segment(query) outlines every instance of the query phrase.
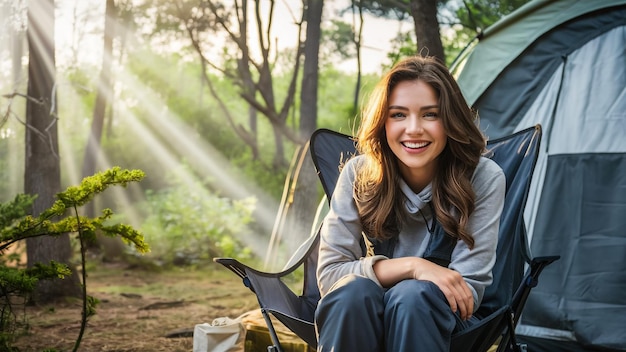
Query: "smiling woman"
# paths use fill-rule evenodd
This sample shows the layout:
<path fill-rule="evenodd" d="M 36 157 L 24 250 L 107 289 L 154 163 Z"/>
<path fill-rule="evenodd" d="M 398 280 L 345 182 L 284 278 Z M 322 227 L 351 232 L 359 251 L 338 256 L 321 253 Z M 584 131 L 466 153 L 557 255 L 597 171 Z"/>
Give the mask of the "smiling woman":
<path fill-rule="evenodd" d="M 505 181 L 503 172 L 495 162 L 481 156 L 487 143 L 475 123 L 475 116 L 462 97 L 458 86 L 443 63 L 436 58 L 413 56 L 401 60 L 379 81 L 365 107 L 357 136 L 359 155 L 345 163 L 330 201 L 330 209 L 322 224 L 317 275 L 321 298 L 315 313 L 316 330 L 319 334 L 319 351 L 347 350 L 370 351 L 448 351 L 454 332 L 463 331 L 480 321 L 474 314 L 481 302 L 486 287 L 491 284 L 500 217 L 504 203 Z"/>

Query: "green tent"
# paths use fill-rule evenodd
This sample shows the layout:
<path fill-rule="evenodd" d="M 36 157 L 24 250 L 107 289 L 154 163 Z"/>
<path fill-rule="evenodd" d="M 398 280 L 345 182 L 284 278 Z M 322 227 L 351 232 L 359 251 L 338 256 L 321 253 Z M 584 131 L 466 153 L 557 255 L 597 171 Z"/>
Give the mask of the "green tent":
<path fill-rule="evenodd" d="M 561 259 L 548 267 L 530 296 L 517 331 L 531 351 L 570 351 L 605 350 L 626 351 L 626 180 L 626 0 L 536 0 L 529 3 L 484 31 L 477 39 L 455 62 L 452 68 L 467 99 L 479 112 L 481 129 L 491 138 L 497 138 L 536 124 L 543 126 L 543 140 L 525 214 L 530 250 L 534 256 L 560 254 Z"/>

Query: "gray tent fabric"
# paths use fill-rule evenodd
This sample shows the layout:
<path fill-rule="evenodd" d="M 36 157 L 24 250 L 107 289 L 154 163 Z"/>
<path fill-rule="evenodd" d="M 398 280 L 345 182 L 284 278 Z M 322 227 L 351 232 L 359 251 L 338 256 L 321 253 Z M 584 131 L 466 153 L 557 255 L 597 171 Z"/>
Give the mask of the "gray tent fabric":
<path fill-rule="evenodd" d="M 595 345 L 625 349 L 624 325 L 626 317 L 626 242 L 624 235 L 626 208 L 626 189 L 615 191 L 620 182 L 625 187 L 626 154 L 622 153 L 585 154 L 566 154 L 550 156 L 545 178 L 544 191 L 538 208 L 548 210 L 537 214 L 535 230 L 537 238 L 531 243 L 532 254 L 559 253 L 562 259 L 545 271 L 540 286 L 530 295 L 522 323 L 530 326 L 551 327 L 555 337 L 574 339 L 583 345 L 590 346 Z M 542 334 L 542 329 L 535 329 L 534 334 Z M 526 332 L 533 333 L 533 328 L 527 328 Z"/>
<path fill-rule="evenodd" d="M 609 65 L 621 64 L 612 60 L 615 53 L 615 46 L 620 45 L 624 38 L 623 27 L 626 23 L 626 9 L 612 11 L 608 10 L 579 20 L 567 23 L 543 37 L 528 48 L 524 55 L 520 56 L 511 66 L 501 73 L 501 77 L 478 99 L 475 105 L 481 107 L 480 116 L 482 120 L 488 120 L 490 132 L 495 135 L 502 136 L 510 134 L 526 114 L 531 105 L 543 91 L 548 80 L 556 74 L 556 78 L 560 78 L 564 67 L 575 69 L 588 64 L 603 66 L 604 57 Z M 605 80 L 595 80 L 591 77 L 576 77 L 576 87 L 570 85 L 568 89 L 578 88 L 582 93 L 602 94 L 607 89 Z M 576 74 L 587 75 L 599 70 L 609 74 L 615 72 L 612 67 L 598 67 L 591 70 L 581 70 Z M 602 84 L 601 89 L 589 89 L 594 87 L 580 84 L 583 78 L 592 85 Z M 514 82 L 517 93 L 514 97 L 509 95 L 511 89 Z M 592 46 L 583 50 L 584 54 L 577 52 L 584 45 Z M 605 34 L 607 31 L 619 26 L 614 33 Z M 590 43 L 589 38 L 596 38 L 598 43 Z M 567 61 L 578 60 L 568 65 Z"/>
<path fill-rule="evenodd" d="M 536 351 L 555 351 L 560 342 L 563 351 L 626 351 L 626 227 L 626 0 L 581 1 L 571 0 L 539 1 L 532 2 L 484 32 L 484 37 L 456 64 L 459 83 L 467 99 L 478 111 L 482 128 L 490 138 L 497 138 L 538 122 L 544 127 L 544 138 L 525 212 L 525 217 L 532 256 L 560 254 L 562 259 L 546 269 L 539 284 L 531 294 L 517 332 Z"/>

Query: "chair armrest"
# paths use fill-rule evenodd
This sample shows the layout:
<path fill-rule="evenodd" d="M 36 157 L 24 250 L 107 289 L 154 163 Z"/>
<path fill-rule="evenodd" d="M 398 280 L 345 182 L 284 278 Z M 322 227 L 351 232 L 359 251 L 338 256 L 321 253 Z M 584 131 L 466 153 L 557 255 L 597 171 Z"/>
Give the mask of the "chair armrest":
<path fill-rule="evenodd" d="M 538 280 L 539 276 L 545 267 L 557 260 L 561 258 L 558 254 L 554 256 L 545 256 L 533 258 L 530 264 L 530 274 L 528 280 L 526 284 L 530 286 L 530 287 L 534 287 L 538 284 Z"/>
<path fill-rule="evenodd" d="M 266 272 L 255 269 L 247 265 L 242 263 L 236 259 L 232 258 L 223 257 L 213 258 L 214 262 L 221 264 L 232 271 L 237 275 L 242 278 L 246 277 L 246 273 L 254 273 L 255 275 L 269 277 L 275 277 L 280 278 L 288 275 L 297 269 L 301 265 L 303 261 L 296 262 L 295 264 L 279 272 Z"/>
<path fill-rule="evenodd" d="M 271 309 L 294 315 L 302 309 L 299 297 L 287 286 L 280 280 L 298 267 L 290 268 L 287 270 L 275 273 L 270 273 L 257 270 L 250 267 L 232 258 L 214 258 L 214 261 L 224 266 L 233 272 L 243 280 L 244 285 L 250 289 L 257 297 L 262 308 Z"/>
<path fill-rule="evenodd" d="M 531 261 L 530 266 L 523 280 L 522 284 L 514 294 L 511 306 L 513 307 L 514 313 L 514 323 L 516 326 L 532 288 L 536 287 L 538 283 L 540 274 L 547 266 L 560 258 L 560 256 L 556 255 L 554 256 L 545 256 L 533 258 Z"/>

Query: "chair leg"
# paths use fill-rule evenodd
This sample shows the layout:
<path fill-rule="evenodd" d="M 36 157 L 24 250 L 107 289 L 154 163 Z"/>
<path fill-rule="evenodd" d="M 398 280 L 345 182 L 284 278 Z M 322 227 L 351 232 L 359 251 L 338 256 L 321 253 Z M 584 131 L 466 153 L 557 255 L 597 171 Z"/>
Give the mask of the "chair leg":
<path fill-rule="evenodd" d="M 514 314 L 511 312 L 510 316 L 509 314 L 510 319 L 508 320 L 510 340 L 510 343 L 514 352 L 522 352 L 520 345 L 518 344 L 515 332 Z"/>
<path fill-rule="evenodd" d="M 263 317 L 265 321 L 268 328 L 268 330 L 273 345 L 267 348 L 268 352 L 283 352 L 281 348 L 279 340 L 276 332 L 271 321 L 269 314 L 263 307 L 261 311 Z"/>
<path fill-rule="evenodd" d="M 507 331 L 503 335 L 498 345 L 497 352 L 525 352 L 525 348 L 522 348 L 518 343 L 516 337 L 515 330 L 514 313 L 510 308 L 507 321 Z"/>

